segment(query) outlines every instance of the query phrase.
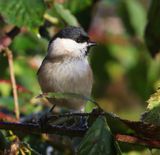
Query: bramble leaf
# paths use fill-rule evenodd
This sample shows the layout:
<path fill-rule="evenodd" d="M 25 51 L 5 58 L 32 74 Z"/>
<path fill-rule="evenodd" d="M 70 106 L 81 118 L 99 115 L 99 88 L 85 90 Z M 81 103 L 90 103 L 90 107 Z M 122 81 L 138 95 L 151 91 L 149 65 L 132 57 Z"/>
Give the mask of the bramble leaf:
<path fill-rule="evenodd" d="M 43 23 L 43 16 L 45 9 L 45 5 L 43 0 L 14 0 L 12 1 L 8 0 L 2 1 L 4 0 L 0 0 L 0 14 L 2 14 L 2 15 L 7 22 L 15 25 L 19 27 L 26 26 L 30 28 L 33 28 L 39 26 Z"/>
<path fill-rule="evenodd" d="M 142 114 L 142 121 L 149 123 L 155 124 L 156 125 L 160 125 L 160 89 L 159 89 L 152 95 L 151 95 L 150 99 L 147 101 L 148 103 L 147 111 L 146 112 Z"/>
<path fill-rule="evenodd" d="M 107 155 L 116 154 L 117 147 L 116 149 L 115 144 L 115 143 L 113 139 L 112 135 L 107 124 L 105 117 L 98 117 L 94 123 L 91 127 L 87 132 L 80 145 L 78 150 L 78 154 L 83 155 L 103 155 L 103 154 Z"/>

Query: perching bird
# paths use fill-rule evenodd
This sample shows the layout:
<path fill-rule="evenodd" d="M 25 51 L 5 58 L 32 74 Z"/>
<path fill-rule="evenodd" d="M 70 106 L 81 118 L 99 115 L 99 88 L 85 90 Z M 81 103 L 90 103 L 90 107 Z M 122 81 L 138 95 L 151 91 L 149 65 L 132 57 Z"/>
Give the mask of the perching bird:
<path fill-rule="evenodd" d="M 89 51 L 90 47 L 95 45 L 95 43 L 91 42 L 86 32 L 80 27 L 69 26 L 63 29 L 54 36 L 49 43 L 48 50 L 47 54 L 42 63 L 38 71 L 38 80 L 41 87 L 43 93 L 53 92 L 72 93 L 80 94 L 86 96 L 90 96 L 91 94 L 93 80 L 92 75 L 92 71 L 87 58 Z M 79 111 L 83 111 L 85 102 L 84 100 L 80 100 L 75 98 L 76 99 L 58 100 L 56 105 L 62 107 L 66 107 L 73 110 Z M 55 100 L 49 100 L 55 104 Z"/>

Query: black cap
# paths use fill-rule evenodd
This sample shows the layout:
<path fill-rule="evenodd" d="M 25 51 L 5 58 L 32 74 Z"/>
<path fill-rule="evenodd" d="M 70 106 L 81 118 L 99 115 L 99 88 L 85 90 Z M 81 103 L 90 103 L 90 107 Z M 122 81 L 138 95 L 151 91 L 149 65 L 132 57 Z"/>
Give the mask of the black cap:
<path fill-rule="evenodd" d="M 75 41 L 80 43 L 84 42 L 89 41 L 89 39 L 88 35 L 84 30 L 83 28 L 79 27 L 71 26 L 67 26 L 69 27 L 66 27 L 60 31 L 56 34 L 55 35 L 51 40 L 50 43 L 57 38 L 66 38 L 71 39 Z"/>

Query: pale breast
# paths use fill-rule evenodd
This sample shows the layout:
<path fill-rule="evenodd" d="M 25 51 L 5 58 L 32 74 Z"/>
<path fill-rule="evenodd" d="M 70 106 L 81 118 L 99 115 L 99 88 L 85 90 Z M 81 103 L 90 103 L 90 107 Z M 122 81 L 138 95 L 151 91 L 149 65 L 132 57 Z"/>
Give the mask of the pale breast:
<path fill-rule="evenodd" d="M 74 59 L 72 60 L 68 59 L 68 60 L 61 62 L 55 62 L 55 63 L 47 61 L 42 65 L 38 73 L 38 79 L 41 86 L 43 92 L 69 92 L 81 94 L 86 96 L 90 96 L 92 87 L 92 81 L 93 83 L 92 76 L 92 72 L 87 59 Z"/>

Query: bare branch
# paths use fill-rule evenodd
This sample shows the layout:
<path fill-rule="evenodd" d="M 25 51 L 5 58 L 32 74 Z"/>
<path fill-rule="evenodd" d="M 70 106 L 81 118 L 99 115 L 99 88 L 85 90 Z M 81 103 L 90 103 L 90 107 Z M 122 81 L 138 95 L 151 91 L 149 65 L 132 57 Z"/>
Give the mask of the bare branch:
<path fill-rule="evenodd" d="M 78 129 L 67 127 L 55 125 L 47 125 L 42 129 L 39 124 L 27 123 L 18 123 L 4 122 L 0 122 L 0 129 L 10 130 L 17 131 L 30 134 L 43 134 L 41 133 L 54 134 L 65 135 L 73 137 L 79 137 L 84 135 L 87 130 L 85 129 L 79 129 L 78 127 Z"/>
<path fill-rule="evenodd" d="M 19 120 L 19 114 L 20 116 L 19 111 L 18 95 L 17 93 L 16 82 L 14 73 L 13 60 L 13 56 L 11 50 L 10 51 L 7 47 L 5 50 L 5 52 L 7 56 L 9 65 L 10 77 L 13 91 L 13 95 L 14 99 L 15 109 L 14 109 L 16 116 L 17 120 Z"/>
<path fill-rule="evenodd" d="M 1 38 L 0 39 L 0 52 L 4 50 L 8 58 L 9 68 L 10 72 L 10 76 L 13 90 L 14 101 L 15 105 L 15 110 L 17 121 L 19 118 L 19 112 L 18 97 L 17 93 L 16 84 L 14 73 L 13 60 L 13 56 L 11 51 L 7 48 L 11 43 L 14 37 L 20 33 L 20 29 L 18 27 L 14 27 L 10 32 L 6 33 L 6 35 Z"/>
<path fill-rule="evenodd" d="M 121 134 L 117 134 L 116 133 L 115 138 L 116 141 L 128 143 L 135 144 L 143 145 L 151 148 L 160 148 L 160 140 L 149 139 L 145 139 L 140 137 L 127 135 Z"/>
<path fill-rule="evenodd" d="M 102 111 L 97 111 L 93 112 L 93 111 L 90 113 L 71 113 L 57 114 L 59 115 L 55 114 L 52 114 L 47 118 L 51 119 L 65 117 L 82 117 L 80 116 L 84 117 L 87 116 L 98 117 L 99 115 L 103 116 L 101 115 L 106 115 L 106 113 Z"/>
<path fill-rule="evenodd" d="M 27 134 L 25 133 L 32 134 L 40 134 L 44 133 L 51 134 L 56 134 L 68 136 L 73 137 L 82 137 L 86 133 L 88 129 L 86 128 L 72 128 L 63 126 L 55 125 L 48 125 L 46 126 L 42 129 L 39 124 L 25 123 L 18 123 L 4 122 L 0 122 L 0 129 L 11 130 L 21 132 Z M 160 140 L 154 139 L 145 139 L 142 137 L 135 136 L 133 135 L 115 134 L 114 136 L 115 140 L 120 142 L 129 143 L 133 144 L 146 146 L 152 148 L 160 148 Z"/>

